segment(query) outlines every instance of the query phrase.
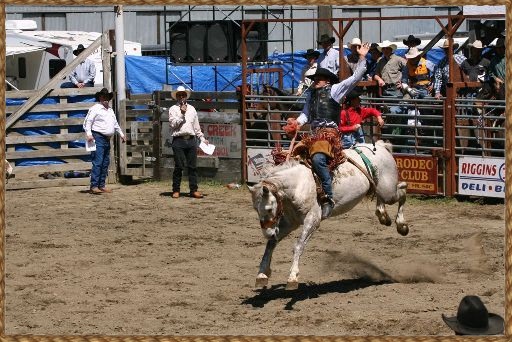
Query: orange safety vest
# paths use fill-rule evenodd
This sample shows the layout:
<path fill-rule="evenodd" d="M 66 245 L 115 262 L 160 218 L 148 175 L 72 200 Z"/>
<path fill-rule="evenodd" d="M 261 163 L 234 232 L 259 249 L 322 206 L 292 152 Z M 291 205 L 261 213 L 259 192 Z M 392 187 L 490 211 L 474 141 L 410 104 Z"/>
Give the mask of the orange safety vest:
<path fill-rule="evenodd" d="M 417 66 L 407 63 L 408 72 L 409 80 L 409 86 L 427 86 L 430 82 L 429 71 L 427 67 L 425 58 L 421 58 Z"/>

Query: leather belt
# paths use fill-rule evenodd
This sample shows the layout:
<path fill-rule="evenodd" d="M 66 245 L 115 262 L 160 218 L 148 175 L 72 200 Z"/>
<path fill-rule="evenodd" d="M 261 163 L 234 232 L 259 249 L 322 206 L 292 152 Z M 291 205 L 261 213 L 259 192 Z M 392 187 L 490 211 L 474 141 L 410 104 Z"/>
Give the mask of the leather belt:
<path fill-rule="evenodd" d="M 178 136 L 175 136 L 174 139 L 181 139 L 188 140 L 193 138 L 195 136 L 191 135 L 182 135 Z"/>

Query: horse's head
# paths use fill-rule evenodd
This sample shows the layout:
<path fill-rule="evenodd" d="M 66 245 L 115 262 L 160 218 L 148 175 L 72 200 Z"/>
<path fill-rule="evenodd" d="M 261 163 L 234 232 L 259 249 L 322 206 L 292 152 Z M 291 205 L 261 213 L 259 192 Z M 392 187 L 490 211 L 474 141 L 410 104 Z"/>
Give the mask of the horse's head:
<path fill-rule="evenodd" d="M 283 213 L 282 195 L 277 188 L 275 184 L 263 181 L 249 188 L 252 198 L 253 206 L 258 214 L 263 235 L 268 239 L 278 239 L 279 230 L 278 225 Z"/>

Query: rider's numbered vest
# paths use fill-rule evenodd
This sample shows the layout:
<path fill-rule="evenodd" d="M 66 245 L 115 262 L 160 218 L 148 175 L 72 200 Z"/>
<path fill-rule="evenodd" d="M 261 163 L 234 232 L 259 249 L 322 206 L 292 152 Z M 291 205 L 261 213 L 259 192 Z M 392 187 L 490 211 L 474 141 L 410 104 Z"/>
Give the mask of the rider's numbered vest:
<path fill-rule="evenodd" d="M 316 89 L 312 89 L 311 100 L 311 104 L 309 108 L 310 120 L 320 119 L 324 119 L 327 121 L 332 121 L 339 124 L 339 115 L 341 107 L 338 102 L 331 98 L 331 84 L 321 88 Z"/>
<path fill-rule="evenodd" d="M 407 65 L 408 69 L 409 83 L 410 86 L 427 86 L 430 82 L 429 71 L 427 67 L 427 62 L 425 58 L 421 58 L 417 66 L 408 63 Z"/>

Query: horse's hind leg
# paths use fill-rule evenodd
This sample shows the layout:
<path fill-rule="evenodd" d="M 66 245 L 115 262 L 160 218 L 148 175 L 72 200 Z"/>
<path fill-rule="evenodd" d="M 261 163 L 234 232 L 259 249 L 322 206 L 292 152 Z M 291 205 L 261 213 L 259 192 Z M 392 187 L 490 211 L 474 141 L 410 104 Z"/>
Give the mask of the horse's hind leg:
<path fill-rule="evenodd" d="M 386 210 L 385 205 L 385 204 L 382 199 L 378 196 L 377 197 L 377 202 L 376 209 L 375 213 L 378 218 L 380 223 L 383 225 L 390 226 L 392 222 L 392 221 Z"/>
<path fill-rule="evenodd" d="M 407 183 L 405 182 L 400 182 L 397 186 L 397 191 L 396 193 L 398 197 L 398 209 L 396 219 L 397 230 L 400 235 L 405 236 L 409 233 L 409 228 L 403 214 L 403 208 L 406 201 L 406 197 Z"/>
<path fill-rule="evenodd" d="M 256 282 L 255 287 L 265 287 L 268 283 L 268 279 L 271 274 L 271 269 L 270 267 L 273 250 L 274 250 L 277 244 L 277 240 L 273 239 L 269 239 L 267 243 L 264 254 L 261 261 L 258 274 L 256 278 Z"/>

